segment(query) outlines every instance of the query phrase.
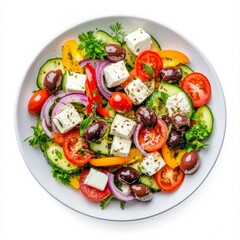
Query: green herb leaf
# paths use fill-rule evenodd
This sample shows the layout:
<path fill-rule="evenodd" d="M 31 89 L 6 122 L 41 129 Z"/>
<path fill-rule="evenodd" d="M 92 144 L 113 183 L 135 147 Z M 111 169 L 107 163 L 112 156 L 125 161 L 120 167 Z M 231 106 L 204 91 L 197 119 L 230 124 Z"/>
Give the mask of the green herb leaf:
<path fill-rule="evenodd" d="M 124 201 L 120 201 L 120 205 L 121 209 L 124 209 L 125 207 L 126 202 Z"/>
<path fill-rule="evenodd" d="M 100 206 L 102 210 L 106 208 L 114 197 L 111 193 L 108 197 L 103 200 L 99 202 L 99 206 Z"/>
<path fill-rule="evenodd" d="M 99 58 L 97 59 L 102 59 L 107 55 L 105 50 L 104 49 L 104 45 L 105 47 L 106 43 L 100 39 L 98 39 L 94 36 L 94 32 L 93 31 L 89 31 L 85 34 L 86 33 L 79 34 L 79 36 L 78 37 L 80 42 L 78 48 L 81 50 L 85 49 L 86 55 L 85 53 L 85 58 L 89 58 L 94 59 Z"/>
<path fill-rule="evenodd" d="M 89 125 L 93 122 L 93 118 L 92 113 L 90 116 L 83 121 L 80 125 L 80 136 L 83 136 L 84 132 Z"/>
<path fill-rule="evenodd" d="M 160 95 L 160 97 L 164 103 L 166 103 L 168 98 L 169 98 L 169 95 L 163 92 L 161 92 Z"/>
<path fill-rule="evenodd" d="M 143 67 L 145 71 L 151 75 L 153 78 L 155 75 L 155 74 L 152 68 L 152 67 L 147 64 L 143 62 L 142 63 Z"/>
<path fill-rule="evenodd" d="M 55 153 L 59 159 L 62 159 L 62 154 L 59 150 L 55 149 Z"/>
<path fill-rule="evenodd" d="M 117 24 L 110 25 L 110 29 L 112 30 L 114 35 L 113 34 L 113 39 L 119 42 L 120 42 L 121 45 L 125 42 L 124 39 L 126 35 L 126 34 L 123 30 L 122 24 L 118 22 L 115 23 Z"/>

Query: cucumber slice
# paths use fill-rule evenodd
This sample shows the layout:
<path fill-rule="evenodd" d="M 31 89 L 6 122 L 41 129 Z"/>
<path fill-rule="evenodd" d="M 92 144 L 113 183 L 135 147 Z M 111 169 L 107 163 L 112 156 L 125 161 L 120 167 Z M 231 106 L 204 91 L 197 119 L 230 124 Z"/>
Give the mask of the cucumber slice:
<path fill-rule="evenodd" d="M 113 37 L 109 34 L 106 32 L 102 30 L 98 30 L 96 33 L 96 38 L 99 39 L 103 40 L 106 44 L 114 44 L 121 45 L 117 40 L 113 39 Z"/>
<path fill-rule="evenodd" d="M 182 79 L 189 74 L 193 72 L 194 72 L 191 68 L 184 64 L 181 64 L 176 67 L 180 68 L 182 76 Z"/>
<path fill-rule="evenodd" d="M 150 188 L 153 192 L 157 192 L 161 190 L 160 189 L 157 184 L 153 176 L 141 175 L 139 179 L 139 182 L 144 185 Z"/>
<path fill-rule="evenodd" d="M 191 99 L 187 93 L 179 87 L 179 86 L 168 83 L 162 82 L 159 87 L 159 91 L 165 93 L 169 96 L 172 96 L 177 94 L 181 92 L 184 93 L 185 96 L 188 102 L 190 107 L 190 112 L 186 115 L 190 118 L 192 115 L 194 111 L 194 108 L 193 103 Z"/>
<path fill-rule="evenodd" d="M 64 73 L 64 68 L 62 62 L 62 58 L 53 58 L 48 60 L 40 67 L 37 78 L 37 82 L 36 83 L 39 89 L 44 89 L 44 81 L 45 77 L 49 71 L 51 71 L 58 70 L 58 69 L 62 70 L 62 73 Z"/>
<path fill-rule="evenodd" d="M 163 102 L 163 97 L 162 95 L 163 93 L 157 90 L 154 90 L 154 91 L 149 97 L 146 102 L 146 106 L 153 110 L 157 115 L 157 116 L 162 117 L 168 113 L 168 111 L 166 107 L 164 100 Z"/>
<path fill-rule="evenodd" d="M 61 84 L 61 88 L 62 90 L 66 90 L 66 86 L 67 76 L 67 72 L 69 71 L 66 71 L 63 75 Z"/>
<path fill-rule="evenodd" d="M 213 125 L 214 119 L 211 109 L 206 105 L 202 105 L 204 106 L 199 107 L 196 112 L 196 114 L 200 117 L 199 122 L 207 125 L 207 129 L 209 133 L 209 134 L 208 138 L 212 132 L 213 128 Z"/>
<path fill-rule="evenodd" d="M 77 166 L 68 161 L 65 156 L 62 147 L 53 141 L 49 141 L 45 146 L 45 155 L 47 159 L 49 164 L 54 166 L 68 173 L 73 173 L 78 171 L 79 170 L 79 166 Z"/>
<path fill-rule="evenodd" d="M 152 43 L 151 50 L 157 52 L 155 51 L 160 51 L 161 50 L 161 46 L 160 45 L 157 41 L 152 35 L 151 37 Z"/>

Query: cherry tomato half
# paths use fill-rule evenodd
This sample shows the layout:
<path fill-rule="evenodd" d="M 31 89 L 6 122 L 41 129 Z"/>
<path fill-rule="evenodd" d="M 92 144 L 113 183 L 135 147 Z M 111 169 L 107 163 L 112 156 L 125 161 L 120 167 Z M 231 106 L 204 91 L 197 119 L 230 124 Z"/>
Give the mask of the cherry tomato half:
<path fill-rule="evenodd" d="M 209 101 L 211 94 L 211 86 L 209 81 L 203 74 L 196 72 L 195 72 L 188 74 L 182 81 L 180 86 L 181 86 L 182 89 L 188 93 L 193 102 L 194 106 L 195 107 L 199 107 L 205 104 Z"/>
<path fill-rule="evenodd" d="M 160 169 L 154 176 L 155 179 L 157 184 L 162 191 L 170 192 L 176 189 L 181 185 L 184 180 L 185 176 L 184 172 L 181 170 L 179 166 L 175 168 L 171 168 L 167 165 L 166 165 Z"/>
<path fill-rule="evenodd" d="M 158 121 L 154 128 L 148 129 L 144 127 L 141 128 L 139 132 L 138 139 L 140 145 L 145 151 L 152 152 L 159 150 L 164 144 L 166 141 L 167 140 L 168 128 L 165 122 L 160 118 L 158 118 Z"/>
<path fill-rule="evenodd" d="M 28 106 L 28 111 L 30 114 L 37 115 L 40 113 L 42 107 L 45 102 L 50 96 L 51 95 L 48 90 L 44 89 L 43 90 L 39 90 L 33 93 L 33 94 L 29 101 Z"/>
<path fill-rule="evenodd" d="M 113 93 L 112 93 L 108 101 L 109 101 L 109 103 L 114 110 L 120 113 L 124 113 L 130 111 L 132 108 L 132 101 L 125 93 L 119 92 L 115 92 Z"/>
<path fill-rule="evenodd" d="M 157 53 L 152 51 L 146 50 L 139 54 L 136 60 L 135 64 L 137 75 L 139 75 L 141 78 L 149 80 L 154 78 L 158 77 L 163 67 L 162 59 L 161 58 Z"/>
<path fill-rule="evenodd" d="M 92 159 L 92 155 L 89 153 L 90 151 L 87 141 L 84 138 L 80 137 L 80 134 L 78 129 L 69 132 L 64 139 L 63 144 L 63 148 L 64 154 L 68 160 L 70 162 L 78 166 L 82 166 L 87 163 Z"/>
<path fill-rule="evenodd" d="M 86 178 L 89 173 L 89 170 L 85 170 L 81 172 L 80 177 L 80 189 L 84 196 L 93 201 L 99 202 L 108 197 L 111 193 L 110 189 L 109 188 L 107 184 L 105 188 L 103 191 L 102 191 L 87 185 L 84 182 Z"/>

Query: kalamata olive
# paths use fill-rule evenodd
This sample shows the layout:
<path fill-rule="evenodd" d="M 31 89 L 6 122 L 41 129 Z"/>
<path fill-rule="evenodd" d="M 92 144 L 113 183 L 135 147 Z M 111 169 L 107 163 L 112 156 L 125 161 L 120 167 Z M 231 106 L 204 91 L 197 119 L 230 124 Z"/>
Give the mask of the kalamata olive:
<path fill-rule="evenodd" d="M 140 176 L 139 172 L 133 168 L 131 167 L 123 167 L 116 171 L 115 176 L 115 180 L 116 180 L 122 183 L 127 184 L 132 184 L 138 181 L 138 180 Z"/>
<path fill-rule="evenodd" d="M 157 122 L 157 117 L 154 111 L 153 111 L 149 108 L 145 106 L 141 106 L 136 112 L 136 117 L 138 122 L 142 125 L 147 128 L 151 128 L 155 126 Z"/>
<path fill-rule="evenodd" d="M 181 160 L 180 167 L 185 173 L 186 174 L 191 174 L 195 172 L 198 168 L 200 165 L 200 160 L 199 155 L 196 151 L 192 151 L 184 154 Z"/>
<path fill-rule="evenodd" d="M 106 122 L 98 120 L 98 121 L 93 122 L 92 124 L 87 127 L 84 133 L 84 136 L 87 141 L 90 142 L 97 140 L 104 136 L 104 135 L 106 132 L 108 127 Z"/>
<path fill-rule="evenodd" d="M 46 74 L 44 81 L 44 89 L 45 87 L 48 91 L 52 92 L 57 89 L 60 85 L 62 80 L 62 72 L 59 68 L 58 70 L 50 71 Z"/>
<path fill-rule="evenodd" d="M 172 131 L 170 132 L 166 143 L 169 148 L 174 150 L 175 149 L 183 149 L 184 147 L 184 142 L 183 135 L 180 133 L 174 130 L 170 130 Z"/>
<path fill-rule="evenodd" d="M 107 57 L 110 61 L 117 62 L 125 59 L 126 53 L 126 52 L 125 48 L 116 44 L 106 44 L 104 48 L 107 54 Z"/>
<path fill-rule="evenodd" d="M 132 189 L 136 199 L 140 201 L 150 201 L 152 199 L 153 195 L 153 194 L 150 188 L 142 184 L 138 183 L 137 184 L 133 184 L 131 187 Z"/>
<path fill-rule="evenodd" d="M 178 131 L 186 131 L 190 126 L 190 120 L 186 115 L 182 114 L 179 113 L 179 114 L 174 115 L 168 118 L 169 122 L 173 124 L 174 128 Z"/>
<path fill-rule="evenodd" d="M 162 80 L 162 81 L 172 83 L 176 83 L 181 80 L 182 76 L 181 71 L 179 68 L 175 67 L 169 67 L 162 69 L 160 73 Z"/>

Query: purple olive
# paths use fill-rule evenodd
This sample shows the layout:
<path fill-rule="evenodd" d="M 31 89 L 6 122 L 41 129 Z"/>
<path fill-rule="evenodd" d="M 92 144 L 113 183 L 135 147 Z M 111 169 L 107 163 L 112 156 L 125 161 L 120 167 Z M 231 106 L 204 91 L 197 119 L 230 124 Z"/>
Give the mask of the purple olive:
<path fill-rule="evenodd" d="M 184 154 L 181 160 L 180 167 L 185 173 L 186 174 L 191 174 L 195 172 L 198 168 L 200 164 L 200 160 L 199 155 L 196 151 L 192 151 Z"/>
<path fill-rule="evenodd" d="M 116 44 L 106 44 L 104 48 L 107 54 L 107 58 L 111 61 L 113 62 L 117 62 L 125 59 L 126 53 L 126 52 L 125 48 Z"/>
<path fill-rule="evenodd" d="M 95 141 L 99 139 L 104 136 L 106 132 L 108 127 L 106 122 L 99 120 L 94 122 L 85 129 L 84 135 L 85 139 L 89 142 Z"/>
<path fill-rule="evenodd" d="M 116 171 L 115 176 L 115 180 L 116 180 L 122 183 L 127 184 L 132 184 L 138 181 L 140 176 L 139 172 L 133 168 L 131 167 L 124 167 Z"/>
<path fill-rule="evenodd" d="M 156 125 L 157 121 L 157 116 L 154 111 L 153 111 L 149 108 L 145 106 L 140 106 L 136 112 L 136 117 L 138 122 L 142 125 L 147 128 L 152 128 Z"/>
<path fill-rule="evenodd" d="M 175 67 L 169 67 L 162 69 L 160 73 L 161 77 L 163 82 L 174 83 L 176 83 L 180 81 L 182 77 L 181 70 L 179 68 Z"/>
<path fill-rule="evenodd" d="M 153 195 L 153 194 L 150 188 L 142 184 L 138 183 L 131 186 L 131 187 L 135 196 L 136 199 L 140 201 L 150 201 L 152 199 Z"/>
<path fill-rule="evenodd" d="M 59 68 L 58 70 L 50 71 L 47 73 L 44 79 L 44 86 L 48 91 L 52 92 L 58 89 L 61 83 L 62 79 L 62 72 Z"/>

